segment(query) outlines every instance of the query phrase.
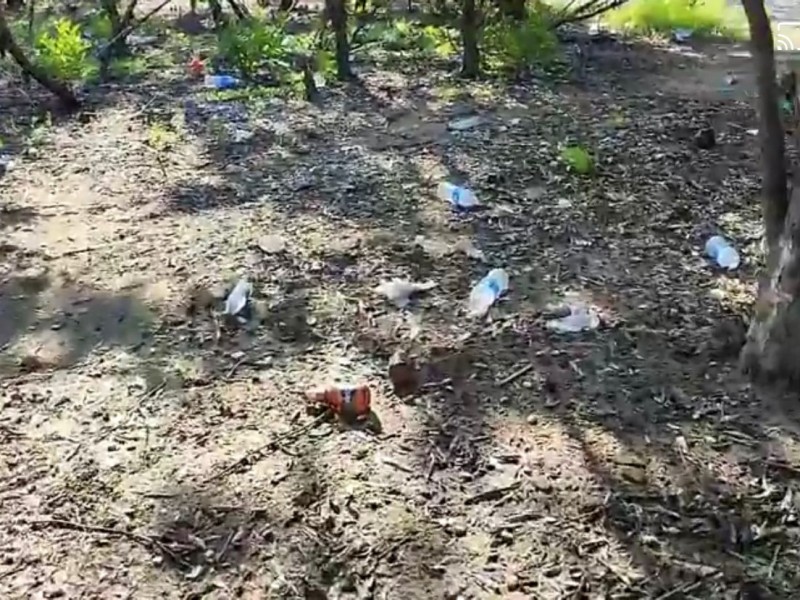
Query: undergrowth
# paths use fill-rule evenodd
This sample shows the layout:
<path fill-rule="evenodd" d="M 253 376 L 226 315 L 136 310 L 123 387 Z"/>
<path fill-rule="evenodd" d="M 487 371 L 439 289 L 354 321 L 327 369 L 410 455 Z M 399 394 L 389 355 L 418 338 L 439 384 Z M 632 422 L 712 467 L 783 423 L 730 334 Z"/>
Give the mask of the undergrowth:
<path fill-rule="evenodd" d="M 605 14 L 606 23 L 615 28 L 645 34 L 663 34 L 670 35 L 675 29 L 684 29 L 692 31 L 694 35 L 706 36 L 719 35 L 735 38 L 746 37 L 746 22 L 741 6 L 734 7 L 726 0 L 631 0 L 621 7 Z"/>

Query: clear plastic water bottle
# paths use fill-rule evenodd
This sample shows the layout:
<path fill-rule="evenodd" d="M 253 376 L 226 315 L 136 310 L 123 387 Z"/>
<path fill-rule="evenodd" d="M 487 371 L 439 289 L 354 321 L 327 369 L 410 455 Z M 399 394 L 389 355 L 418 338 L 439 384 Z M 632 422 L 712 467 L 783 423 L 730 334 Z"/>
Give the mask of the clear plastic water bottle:
<path fill-rule="evenodd" d="M 479 317 L 485 315 L 489 309 L 508 289 L 509 278 L 507 272 L 501 268 L 493 269 L 472 288 L 468 303 L 470 316 L 475 316 Z"/>
<path fill-rule="evenodd" d="M 448 182 L 441 182 L 438 187 L 438 196 L 442 199 L 452 204 L 454 208 L 465 209 L 473 208 L 479 204 L 477 199 L 473 192 L 469 189 L 452 184 Z"/>
<path fill-rule="evenodd" d="M 206 75 L 204 79 L 204 83 L 207 88 L 210 88 L 220 90 L 236 88 L 241 83 L 239 79 L 230 75 Z"/>
<path fill-rule="evenodd" d="M 722 236 L 717 235 L 712 237 L 706 242 L 705 249 L 706 255 L 717 263 L 722 268 L 729 270 L 735 270 L 740 265 L 740 258 L 738 253 L 728 241 Z"/>
<path fill-rule="evenodd" d="M 232 316 L 239 314 L 244 309 L 248 302 L 250 294 L 252 293 L 252 287 L 248 280 L 243 278 L 239 280 L 226 299 L 225 308 L 225 314 Z"/>

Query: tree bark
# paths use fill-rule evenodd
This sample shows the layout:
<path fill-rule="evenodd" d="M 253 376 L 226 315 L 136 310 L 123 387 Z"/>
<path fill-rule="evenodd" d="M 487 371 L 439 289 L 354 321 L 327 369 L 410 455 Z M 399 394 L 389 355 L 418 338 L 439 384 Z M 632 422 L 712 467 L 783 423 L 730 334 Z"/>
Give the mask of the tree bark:
<path fill-rule="evenodd" d="M 779 245 L 788 209 L 788 198 L 784 132 L 777 95 L 774 44 L 770 22 L 762 0 L 741 0 L 749 22 L 751 50 L 757 77 L 759 125 L 763 182 L 761 202 L 765 231 L 768 270 L 772 270 L 776 266 L 779 254 Z"/>
<path fill-rule="evenodd" d="M 784 130 L 779 111 L 773 39 L 769 20 L 762 0 L 741 0 L 749 21 L 753 59 L 757 71 L 758 103 L 763 176 L 761 200 L 767 250 L 767 276 L 759 285 L 759 295 L 741 356 L 742 367 L 758 382 L 800 384 L 800 317 L 800 189 L 795 188 L 790 201 L 788 196 Z"/>
<path fill-rule="evenodd" d="M 331 23 L 335 38 L 335 58 L 337 66 L 337 77 L 341 80 L 347 80 L 353 77 L 350 61 L 350 46 L 347 28 L 347 22 L 348 18 L 345 0 L 326 0 L 326 9 L 327 15 Z"/>
<path fill-rule="evenodd" d="M 464 0 L 462 10 L 462 17 L 461 30 L 463 46 L 462 63 L 462 76 L 470 78 L 477 78 L 480 74 L 480 53 L 478 43 L 478 13 L 475 0 Z"/>
<path fill-rule="evenodd" d="M 23 51 L 17 44 L 10 30 L 6 19 L 4 5 L 0 2 L 0 48 L 9 53 L 25 74 L 35 80 L 58 98 L 63 108 L 70 111 L 77 110 L 80 106 L 80 102 L 68 85 L 51 77 L 44 71 L 29 60 Z"/>

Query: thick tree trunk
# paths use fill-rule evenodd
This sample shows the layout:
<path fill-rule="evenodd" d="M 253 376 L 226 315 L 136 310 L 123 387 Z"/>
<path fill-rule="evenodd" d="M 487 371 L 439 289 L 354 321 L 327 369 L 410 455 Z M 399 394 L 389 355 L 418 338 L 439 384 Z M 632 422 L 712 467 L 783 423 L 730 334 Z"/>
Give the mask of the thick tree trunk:
<path fill-rule="evenodd" d="M 80 103 L 72 90 L 64 83 L 48 76 L 44 71 L 30 61 L 22 50 L 16 43 L 6 21 L 4 5 L 0 2 L 0 48 L 9 53 L 25 74 L 35 80 L 58 98 L 62 106 L 67 110 L 71 111 L 80 108 Z"/>
<path fill-rule="evenodd" d="M 462 63 L 462 75 L 471 78 L 477 78 L 480 74 L 480 53 L 478 43 L 478 13 L 475 0 L 464 0 L 462 10 L 462 17 L 461 30 L 463 46 Z"/>
<path fill-rule="evenodd" d="M 773 41 L 770 23 L 762 0 L 742 0 L 750 27 L 752 54 L 757 73 L 759 119 L 763 177 L 762 188 L 762 209 L 767 250 L 767 274 L 759 287 L 759 295 L 741 358 L 743 368 L 755 379 L 771 383 L 786 382 L 795 384 L 800 383 L 800 302 L 800 189 L 795 189 L 790 203 L 788 198 L 784 130 L 779 111 Z"/>
<path fill-rule="evenodd" d="M 326 0 L 326 9 L 327 15 L 331 23 L 335 38 L 335 58 L 337 66 L 337 77 L 341 80 L 347 80 L 353 77 L 350 61 L 350 46 L 347 28 L 347 12 L 345 0 Z"/>

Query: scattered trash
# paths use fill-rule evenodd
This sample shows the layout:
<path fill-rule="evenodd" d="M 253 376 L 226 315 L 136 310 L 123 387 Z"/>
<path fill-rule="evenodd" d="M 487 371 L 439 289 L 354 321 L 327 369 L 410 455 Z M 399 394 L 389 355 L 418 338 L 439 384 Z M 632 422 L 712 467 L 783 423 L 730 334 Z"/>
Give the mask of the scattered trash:
<path fill-rule="evenodd" d="M 127 42 L 132 46 L 136 46 L 141 47 L 151 45 L 158 41 L 158 36 L 151 36 L 132 34 L 127 35 Z"/>
<path fill-rule="evenodd" d="M 479 205 L 477 198 L 471 190 L 446 182 L 441 182 L 438 187 L 437 193 L 440 198 L 452 204 L 454 208 L 463 209 L 469 209 Z"/>
<path fill-rule="evenodd" d="M 382 295 L 392 302 L 399 308 L 403 308 L 409 303 L 411 296 L 421 292 L 427 291 L 436 287 L 436 283 L 431 281 L 423 282 L 412 282 L 407 280 L 397 279 L 383 282 L 374 289 L 375 293 Z"/>
<path fill-rule="evenodd" d="M 726 76 L 725 81 L 726 85 L 731 86 L 735 86 L 738 82 L 738 78 L 733 74 L 730 73 Z"/>
<path fill-rule="evenodd" d="M 190 74 L 195 77 L 199 77 L 203 75 L 205 71 L 205 64 L 199 57 L 195 56 L 190 59 L 190 60 L 187 66 Z"/>
<path fill-rule="evenodd" d="M 0 176 L 4 175 L 7 172 L 14 168 L 15 164 L 11 156 L 7 155 L 0 154 Z"/>
<path fill-rule="evenodd" d="M 306 392 L 306 398 L 310 401 L 328 408 L 336 415 L 346 420 L 359 420 L 367 418 L 371 411 L 371 389 L 366 385 L 358 385 L 354 386 L 335 386 L 316 388 Z"/>
<path fill-rule="evenodd" d="M 231 138 L 234 143 L 239 143 L 247 141 L 253 138 L 254 132 L 250 130 L 235 127 L 230 130 L 231 132 Z"/>
<path fill-rule="evenodd" d="M 501 268 L 496 268 L 491 270 L 488 274 L 475 285 L 471 291 L 468 303 L 469 315 L 473 317 L 481 317 L 485 315 L 491 307 L 508 289 L 509 279 L 507 272 Z"/>
<path fill-rule="evenodd" d="M 314 72 L 312 76 L 315 86 L 319 89 L 326 88 L 327 84 L 326 80 L 323 74 L 318 72 Z"/>
<path fill-rule="evenodd" d="M 220 90 L 231 89 L 238 87 L 241 81 L 237 78 L 229 75 L 205 75 L 204 84 L 207 88 Z"/>
<path fill-rule="evenodd" d="M 448 122 L 448 128 L 452 131 L 464 131 L 476 127 L 482 123 L 483 119 L 479 116 L 475 115 L 470 117 L 455 120 Z"/>
<path fill-rule="evenodd" d="M 231 316 L 236 316 L 244 309 L 247 304 L 252 291 L 252 287 L 248 280 L 243 278 L 239 280 L 226 299 L 224 314 Z"/>
<path fill-rule="evenodd" d="M 717 235 L 712 237 L 705 243 L 705 254 L 719 266 L 730 271 L 737 269 L 740 263 L 740 256 L 733 246 L 722 236 Z"/>
<path fill-rule="evenodd" d="M 677 28 L 673 30 L 673 39 L 678 43 L 685 43 L 691 39 L 693 35 L 693 30 L 685 28 Z"/>
<path fill-rule="evenodd" d="M 568 315 L 561 318 L 553 319 L 546 323 L 547 328 L 558 333 L 574 333 L 582 331 L 596 329 L 600 323 L 600 318 L 594 310 L 584 305 L 574 305 L 569 307 L 570 311 Z"/>

